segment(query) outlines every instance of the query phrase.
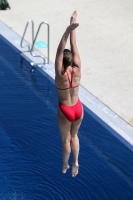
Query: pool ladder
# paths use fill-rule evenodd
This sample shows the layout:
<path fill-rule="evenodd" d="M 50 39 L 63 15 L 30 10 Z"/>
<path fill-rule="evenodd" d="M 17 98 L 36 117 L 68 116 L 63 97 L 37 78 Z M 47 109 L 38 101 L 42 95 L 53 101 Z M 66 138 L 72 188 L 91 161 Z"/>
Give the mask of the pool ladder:
<path fill-rule="evenodd" d="M 50 30 L 49 25 L 47 22 L 41 22 L 39 25 L 38 30 L 37 28 L 37 32 L 34 39 L 34 24 L 33 20 L 28 20 L 25 27 L 23 35 L 21 40 L 20 45 L 22 48 L 28 47 L 28 51 L 25 52 L 30 52 L 30 54 L 34 57 L 40 57 L 44 60 L 43 64 L 49 64 L 50 60 L 49 59 L 49 31 L 50 33 L 49 28 Z M 39 32 L 41 27 L 44 23 L 45 24 L 47 25 L 47 42 L 48 46 L 47 51 L 48 63 L 46 63 L 45 58 L 43 55 L 35 55 L 33 54 L 34 50 L 34 46 Z M 23 43 L 26 32 L 28 27 L 31 22 L 32 26 L 32 44 L 30 48 L 30 45 L 23 46 Z"/>

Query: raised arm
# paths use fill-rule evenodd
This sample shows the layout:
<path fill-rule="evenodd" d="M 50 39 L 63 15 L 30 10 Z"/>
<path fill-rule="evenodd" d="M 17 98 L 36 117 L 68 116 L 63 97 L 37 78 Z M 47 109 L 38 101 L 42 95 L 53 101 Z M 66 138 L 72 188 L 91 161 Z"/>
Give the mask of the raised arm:
<path fill-rule="evenodd" d="M 72 30 L 74 31 L 71 31 L 70 36 L 70 41 L 71 51 L 73 55 L 73 65 L 74 65 L 80 68 L 81 66 L 81 62 L 77 46 L 76 41 L 76 30 Z M 70 24 L 75 23 L 76 23 L 77 13 L 77 11 L 74 11 L 70 19 Z"/>
<path fill-rule="evenodd" d="M 70 33 L 68 29 L 67 28 L 63 35 L 57 49 L 55 61 L 55 69 L 56 73 L 59 73 L 60 74 L 62 70 L 62 66 L 63 56 L 63 52 L 65 48 L 67 41 L 68 37 Z"/>
<path fill-rule="evenodd" d="M 55 61 L 55 69 L 56 73 L 61 74 L 62 68 L 63 64 L 62 66 L 63 56 L 63 52 L 65 48 L 69 34 L 76 28 L 77 28 L 79 24 L 77 23 L 71 23 L 67 28 L 62 37 L 61 40 L 57 49 Z"/>

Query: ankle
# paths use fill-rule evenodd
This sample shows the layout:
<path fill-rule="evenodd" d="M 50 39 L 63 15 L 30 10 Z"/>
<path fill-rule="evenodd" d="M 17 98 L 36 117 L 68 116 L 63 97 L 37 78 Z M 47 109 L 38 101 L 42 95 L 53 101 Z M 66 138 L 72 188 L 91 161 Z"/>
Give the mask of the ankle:
<path fill-rule="evenodd" d="M 76 161 L 71 164 L 77 167 L 79 166 L 78 161 Z"/>
<path fill-rule="evenodd" d="M 67 166 L 68 164 L 68 162 L 63 162 L 63 166 Z"/>

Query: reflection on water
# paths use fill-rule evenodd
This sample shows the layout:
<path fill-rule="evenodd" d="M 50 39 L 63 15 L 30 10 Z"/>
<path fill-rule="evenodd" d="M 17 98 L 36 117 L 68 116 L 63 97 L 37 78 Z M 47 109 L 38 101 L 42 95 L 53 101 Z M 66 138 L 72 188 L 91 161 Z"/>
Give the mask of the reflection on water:
<path fill-rule="evenodd" d="M 1 96 L 0 105 L 0 186 L 0 200 L 53 200 L 100 200 L 108 199 L 109 200 L 115 199 L 128 200 L 133 199 L 133 165 L 132 152 L 130 151 L 105 129 L 86 113 L 79 133 L 80 143 L 80 152 L 79 163 L 80 167 L 78 176 L 74 178 L 71 177 L 71 167 L 66 174 L 62 174 L 61 171 L 61 143 L 56 120 L 56 115 L 57 101 L 54 87 L 50 84 L 46 85 L 44 79 L 45 89 L 48 95 L 43 96 L 43 91 L 38 90 L 38 85 L 41 84 L 37 75 L 36 80 L 36 88 L 33 82 L 29 84 L 29 80 L 24 78 L 22 79 L 19 74 L 15 72 L 1 63 L 0 69 L 4 74 L 0 77 L 0 92 Z M 51 97 L 56 100 L 54 106 L 50 100 Z M 72 156 L 69 160 L 71 165 Z M 47 90 L 48 86 L 49 88 L 50 94 Z"/>

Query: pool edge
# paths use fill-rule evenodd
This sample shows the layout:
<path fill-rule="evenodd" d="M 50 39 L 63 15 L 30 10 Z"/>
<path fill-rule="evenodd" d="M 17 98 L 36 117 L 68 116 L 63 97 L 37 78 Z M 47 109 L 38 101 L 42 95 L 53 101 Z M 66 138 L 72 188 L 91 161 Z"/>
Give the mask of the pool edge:
<path fill-rule="evenodd" d="M 108 130 L 117 138 L 131 150 L 133 151 L 133 127 L 130 125 L 99 100 L 83 87 L 81 86 L 80 85 L 79 93 L 79 97 L 82 102 L 84 106 L 85 111 L 90 114 L 94 118 Z M 26 52 L 25 53 L 25 47 L 24 49 L 20 47 L 19 42 L 21 41 L 21 37 L 8 27 L 1 21 L 0 22 L 0 27 L 2 27 L 0 33 L 1 35 L 19 50 L 21 51 L 21 54 L 28 58 L 31 63 L 31 64 L 38 63 L 42 61 L 42 58 L 36 58 L 32 57 L 30 53 Z M 51 81 L 54 83 L 55 72 L 54 69 L 54 63 L 50 62 L 50 64 L 46 64 L 44 70 L 43 66 L 45 65 L 37 65 L 37 68 L 43 73 L 45 73 L 49 75 Z M 28 44 L 25 40 L 24 42 Z"/>

